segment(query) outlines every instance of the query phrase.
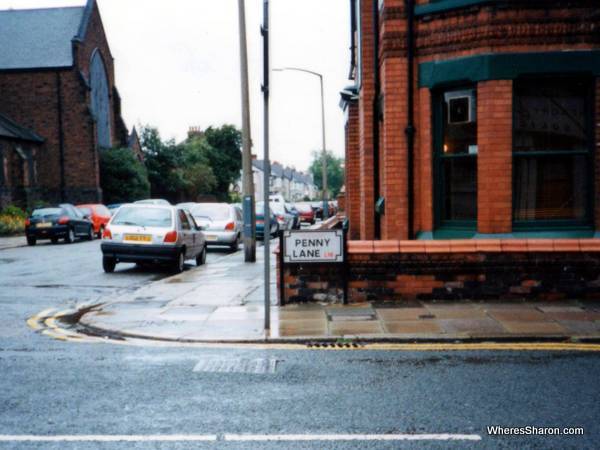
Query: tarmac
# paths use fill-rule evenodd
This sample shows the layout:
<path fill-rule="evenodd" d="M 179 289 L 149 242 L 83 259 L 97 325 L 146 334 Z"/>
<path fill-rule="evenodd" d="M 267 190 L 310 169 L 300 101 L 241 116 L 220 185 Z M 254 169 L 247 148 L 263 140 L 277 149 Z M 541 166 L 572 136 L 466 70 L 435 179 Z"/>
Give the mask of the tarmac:
<path fill-rule="evenodd" d="M 329 341 L 402 342 L 494 342 L 544 341 L 593 342 L 600 340 L 600 303 L 575 299 L 567 301 L 537 302 L 517 301 L 416 301 L 392 303 L 367 303 L 346 305 L 317 303 L 277 306 L 277 292 L 275 280 L 275 254 L 271 259 L 271 327 L 268 333 L 264 329 L 264 268 L 263 249 L 258 247 L 256 264 L 243 263 L 243 252 L 238 252 L 202 267 L 190 266 L 184 273 L 153 282 L 133 292 L 104 299 L 80 317 L 78 326 L 97 335 L 167 341 L 208 343 L 307 342 Z"/>

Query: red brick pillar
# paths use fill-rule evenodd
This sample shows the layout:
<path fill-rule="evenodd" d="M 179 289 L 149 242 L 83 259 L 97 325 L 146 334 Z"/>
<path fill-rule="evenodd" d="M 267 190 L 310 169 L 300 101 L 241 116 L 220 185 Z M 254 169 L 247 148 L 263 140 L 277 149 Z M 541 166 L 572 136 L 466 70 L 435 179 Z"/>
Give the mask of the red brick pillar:
<path fill-rule="evenodd" d="M 423 88 L 418 91 L 417 103 L 419 107 L 415 115 L 417 118 L 417 136 L 415 148 L 415 226 L 414 228 L 416 232 L 423 231 L 433 231 L 433 203 L 432 142 L 432 104 L 431 93 L 428 88 Z"/>
<path fill-rule="evenodd" d="M 512 80 L 496 80 L 479 83 L 477 89 L 477 114 L 478 164 L 477 179 L 478 233 L 507 233 L 512 232 Z"/>
<path fill-rule="evenodd" d="M 372 240 L 374 236 L 374 209 L 375 205 L 374 192 L 373 109 L 374 88 L 373 71 L 373 26 L 372 1 L 362 1 L 360 15 L 361 39 L 360 47 L 361 67 L 359 94 L 359 124 L 360 146 L 359 169 L 360 201 L 360 240 Z"/>
<path fill-rule="evenodd" d="M 600 231 L 600 78 L 596 78 L 595 101 L 595 118 L 594 122 L 595 126 L 595 178 L 594 182 L 595 190 L 595 227 L 596 231 Z"/>
<path fill-rule="evenodd" d="M 358 110 L 358 103 L 354 101 L 350 101 L 348 105 L 348 117 L 346 127 L 346 148 L 345 171 L 346 203 L 346 214 L 350 223 L 349 235 L 350 239 L 360 239 L 360 225 L 361 221 L 360 216 L 360 172 L 359 135 Z"/>

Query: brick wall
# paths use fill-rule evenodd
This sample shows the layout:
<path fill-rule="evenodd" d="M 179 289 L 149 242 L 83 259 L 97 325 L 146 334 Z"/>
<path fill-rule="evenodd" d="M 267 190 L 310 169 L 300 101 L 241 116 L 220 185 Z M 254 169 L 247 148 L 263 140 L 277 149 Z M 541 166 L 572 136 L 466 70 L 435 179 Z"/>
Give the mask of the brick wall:
<path fill-rule="evenodd" d="M 544 301 L 572 298 L 587 300 L 600 300 L 600 241 L 593 239 L 547 239 L 543 240 L 477 240 L 445 241 L 349 241 L 348 289 L 349 301 L 353 303 L 369 301 L 408 301 L 416 299 L 456 300 L 469 299 L 479 300 L 492 299 L 510 300 L 525 299 Z M 343 291 L 343 271 L 332 265 L 296 265 L 285 267 L 284 284 L 287 302 L 308 302 L 312 301 L 341 302 Z"/>
<path fill-rule="evenodd" d="M 433 215 L 433 185 L 432 156 L 433 152 L 432 141 L 432 126 L 431 122 L 432 112 L 432 100 L 430 90 L 426 88 L 418 89 L 418 111 L 419 115 L 417 119 L 418 140 L 415 146 L 415 226 L 414 230 L 427 231 L 433 231 L 434 222 Z"/>
<path fill-rule="evenodd" d="M 359 239 L 360 235 L 360 215 L 361 211 L 360 188 L 359 182 L 360 174 L 359 135 L 358 130 L 358 104 L 355 100 L 348 103 L 348 112 L 346 128 L 345 182 L 346 190 L 346 215 L 349 219 L 350 225 L 349 234 L 351 239 Z"/>
<path fill-rule="evenodd" d="M 477 181 L 478 232 L 483 233 L 511 233 L 512 227 L 512 80 L 497 80 L 478 83 L 477 90 L 477 137 L 478 149 L 477 164 L 478 168 Z"/>
<path fill-rule="evenodd" d="M 360 155 L 359 160 L 360 174 L 359 178 L 360 188 L 360 239 L 373 239 L 375 234 L 374 211 L 375 202 L 374 195 L 373 124 L 373 100 L 374 96 L 373 67 L 373 18 L 371 13 L 372 5 L 370 1 L 361 1 L 361 8 L 361 55 L 362 73 L 361 84 L 359 88 L 359 129 Z"/>

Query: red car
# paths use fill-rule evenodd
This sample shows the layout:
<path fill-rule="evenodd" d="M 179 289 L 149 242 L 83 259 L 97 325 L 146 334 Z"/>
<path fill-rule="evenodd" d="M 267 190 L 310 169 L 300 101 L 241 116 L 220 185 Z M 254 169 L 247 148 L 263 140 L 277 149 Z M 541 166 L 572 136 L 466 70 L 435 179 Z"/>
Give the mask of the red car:
<path fill-rule="evenodd" d="M 81 205 L 77 205 L 77 208 L 86 216 L 92 221 L 93 225 L 93 229 L 98 238 L 102 238 L 102 233 L 105 227 L 111 219 L 111 214 L 107 207 L 101 204 L 83 204 Z"/>
<path fill-rule="evenodd" d="M 304 222 L 314 224 L 316 219 L 315 215 L 315 211 L 313 209 L 310 204 L 298 203 L 295 206 L 300 218 L 300 222 Z"/>

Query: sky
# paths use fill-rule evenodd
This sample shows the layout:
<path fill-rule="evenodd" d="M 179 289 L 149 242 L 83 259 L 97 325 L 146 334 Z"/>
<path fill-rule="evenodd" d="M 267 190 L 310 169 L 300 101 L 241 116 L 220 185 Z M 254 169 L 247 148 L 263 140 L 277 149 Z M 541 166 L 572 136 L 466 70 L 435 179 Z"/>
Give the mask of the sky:
<path fill-rule="evenodd" d="M 185 139 L 189 126 L 209 127 L 230 123 L 241 128 L 241 107 L 237 0 L 97 0 L 115 63 L 116 83 L 122 98 L 122 115 L 128 127 L 141 124 L 157 126 L 163 138 Z M 339 105 L 339 92 L 350 83 L 347 78 L 349 67 L 349 5 L 347 0 L 271 0 L 271 67 L 299 67 L 322 73 L 324 77 L 327 148 L 342 157 L 344 152 L 344 117 Z M 271 80 L 270 151 L 272 160 L 304 170 L 310 165 L 312 151 L 322 148 L 320 88 L 318 77 L 298 72 L 272 72 Z M 246 0 L 247 30 L 249 58 L 251 116 L 253 151 L 261 160 L 263 153 L 262 49 L 260 26 L 262 19 L 262 0 Z M 50 7 L 84 5 L 86 0 L 0 0 L 0 9 Z"/>

